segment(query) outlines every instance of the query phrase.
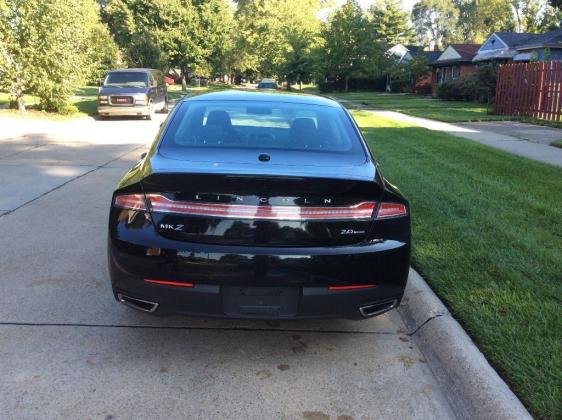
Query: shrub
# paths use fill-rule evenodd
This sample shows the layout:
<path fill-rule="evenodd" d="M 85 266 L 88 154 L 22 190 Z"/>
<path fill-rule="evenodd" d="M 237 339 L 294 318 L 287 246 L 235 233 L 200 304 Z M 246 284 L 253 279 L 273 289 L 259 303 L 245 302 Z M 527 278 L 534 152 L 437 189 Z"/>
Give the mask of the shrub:
<path fill-rule="evenodd" d="M 485 103 L 494 99 L 496 86 L 496 68 L 491 65 L 487 65 L 478 68 L 474 73 L 464 76 L 462 78 L 445 82 L 438 86 L 436 93 L 438 98 L 445 100 L 456 100 L 475 101 Z"/>

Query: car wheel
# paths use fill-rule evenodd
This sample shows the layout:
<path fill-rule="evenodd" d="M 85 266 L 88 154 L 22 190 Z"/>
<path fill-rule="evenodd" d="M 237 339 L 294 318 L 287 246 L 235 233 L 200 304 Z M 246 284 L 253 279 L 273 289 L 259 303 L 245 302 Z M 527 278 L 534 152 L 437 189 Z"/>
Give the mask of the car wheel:
<path fill-rule="evenodd" d="M 167 114 L 169 112 L 168 99 L 166 96 L 164 103 L 164 104 L 161 110 L 162 113 Z"/>
<path fill-rule="evenodd" d="M 146 117 L 147 120 L 153 120 L 155 116 L 155 112 L 154 107 L 152 102 L 149 102 L 149 111 L 147 116 Z"/>

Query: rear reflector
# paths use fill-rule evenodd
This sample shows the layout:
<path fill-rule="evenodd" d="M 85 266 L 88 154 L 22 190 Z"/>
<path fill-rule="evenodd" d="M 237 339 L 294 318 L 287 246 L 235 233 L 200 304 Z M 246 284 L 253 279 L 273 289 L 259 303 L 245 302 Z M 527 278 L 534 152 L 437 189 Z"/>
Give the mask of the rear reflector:
<path fill-rule="evenodd" d="M 123 195 L 119 195 L 115 197 L 114 204 L 117 207 L 133 210 L 142 210 L 147 211 L 145 200 L 143 194 L 125 194 Z"/>
<path fill-rule="evenodd" d="M 396 203 L 381 203 L 378 212 L 377 219 L 394 217 L 403 216 L 407 214 L 407 209 L 404 204 Z"/>
<path fill-rule="evenodd" d="M 365 284 L 363 285 L 357 285 L 337 286 L 330 286 L 329 285 L 328 290 L 333 291 L 343 291 L 356 290 L 374 288 L 377 286 L 373 284 Z"/>
<path fill-rule="evenodd" d="M 178 287 L 191 288 L 195 287 L 193 283 L 182 282 L 170 281 L 166 280 L 144 279 L 144 283 L 155 284 L 160 285 Z"/>
<path fill-rule="evenodd" d="M 212 217 L 240 219 L 285 220 L 294 221 L 317 220 L 339 220 L 344 219 L 361 220 L 370 219 L 376 206 L 376 202 L 363 202 L 355 205 L 344 207 L 301 207 L 297 206 L 255 205 L 207 203 L 176 201 L 171 200 L 161 194 L 147 194 L 146 196 L 153 212 L 170 213 Z"/>

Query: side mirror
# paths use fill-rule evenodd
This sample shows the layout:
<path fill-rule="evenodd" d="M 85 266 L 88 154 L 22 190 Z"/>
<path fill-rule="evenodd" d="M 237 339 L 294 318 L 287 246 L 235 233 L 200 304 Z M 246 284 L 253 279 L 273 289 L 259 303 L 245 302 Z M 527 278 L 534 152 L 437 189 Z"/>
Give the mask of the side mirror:
<path fill-rule="evenodd" d="M 145 158 L 147 155 L 147 153 L 145 152 L 141 154 L 140 157 L 141 160 Z"/>

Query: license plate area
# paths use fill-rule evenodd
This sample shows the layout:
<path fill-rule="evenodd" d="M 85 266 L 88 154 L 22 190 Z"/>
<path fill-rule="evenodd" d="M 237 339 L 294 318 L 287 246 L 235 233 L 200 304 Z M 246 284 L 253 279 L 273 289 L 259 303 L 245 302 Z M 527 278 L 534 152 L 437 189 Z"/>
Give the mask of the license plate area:
<path fill-rule="evenodd" d="M 112 96 L 111 98 L 111 102 L 112 104 L 125 105 L 129 105 L 133 103 L 133 99 L 132 97 Z"/>
<path fill-rule="evenodd" d="M 223 308 L 226 315 L 241 317 L 246 317 L 257 318 L 261 317 L 268 318 L 276 318 L 293 317 L 296 315 L 300 296 L 300 287 L 257 287 L 235 286 L 222 286 Z"/>

